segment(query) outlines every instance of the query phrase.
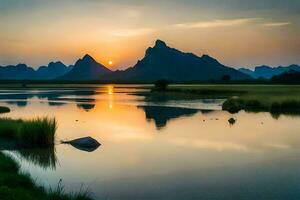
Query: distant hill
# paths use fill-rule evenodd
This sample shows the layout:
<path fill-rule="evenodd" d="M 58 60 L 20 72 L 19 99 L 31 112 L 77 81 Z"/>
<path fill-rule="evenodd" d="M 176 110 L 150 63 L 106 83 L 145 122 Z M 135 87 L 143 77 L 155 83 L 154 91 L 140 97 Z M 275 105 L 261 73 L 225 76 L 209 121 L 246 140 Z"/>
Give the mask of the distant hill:
<path fill-rule="evenodd" d="M 108 75 L 106 74 L 113 72 L 107 68 L 103 65 L 97 62 L 89 55 L 85 55 L 83 58 L 78 60 L 73 67 L 69 72 L 62 76 L 57 78 L 57 79 L 64 80 L 98 80 L 101 76 Z"/>
<path fill-rule="evenodd" d="M 240 68 L 239 71 L 249 75 L 254 78 L 264 78 L 269 79 L 276 75 L 279 75 L 292 70 L 296 71 L 300 71 L 300 66 L 296 65 L 289 65 L 291 66 L 282 67 L 284 66 L 275 67 L 265 66 L 261 66 L 255 67 L 255 69 L 253 71 L 249 69 L 245 68 Z"/>
<path fill-rule="evenodd" d="M 108 77 L 102 77 L 103 79 L 107 78 L 111 80 L 124 80 L 147 81 L 154 81 L 160 79 L 167 79 L 173 81 L 198 81 L 217 80 L 221 80 L 224 75 L 229 75 L 232 80 L 251 79 L 251 77 L 232 68 L 224 66 L 215 59 L 207 55 L 203 55 L 201 58 L 191 53 L 185 53 L 173 48 L 168 47 L 164 41 L 157 40 L 153 48 L 149 47 L 146 51 L 145 57 L 141 60 L 137 62 L 135 66 L 124 71 L 117 71 Z"/>
<path fill-rule="evenodd" d="M 55 79 L 55 78 L 63 76 L 63 75 L 72 70 L 73 67 L 68 67 L 61 62 L 51 62 L 47 65 L 49 66 L 43 66 L 39 67 L 37 71 L 36 72 L 36 79 L 47 80 Z"/>
<path fill-rule="evenodd" d="M 32 68 L 24 64 L 19 64 L 15 66 L 14 65 L 4 66 L 0 66 L 0 80 L 49 80 L 54 79 L 66 73 L 72 69 L 72 67 L 68 67 L 66 66 L 61 62 L 52 62 L 47 65 L 49 66 L 42 66 L 35 70 Z"/>
<path fill-rule="evenodd" d="M 12 65 L 0 67 L 0 79 L 5 80 L 19 80 L 30 79 L 34 79 L 35 77 L 35 73 L 34 69 L 24 64 L 19 64 L 15 66 Z"/>

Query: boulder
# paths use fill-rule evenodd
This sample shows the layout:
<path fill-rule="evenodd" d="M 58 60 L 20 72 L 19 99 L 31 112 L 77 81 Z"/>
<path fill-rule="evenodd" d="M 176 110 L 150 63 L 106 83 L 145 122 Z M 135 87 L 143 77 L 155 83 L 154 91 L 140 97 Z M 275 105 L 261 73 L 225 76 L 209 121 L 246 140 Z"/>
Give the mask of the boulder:
<path fill-rule="evenodd" d="M 98 141 L 91 137 L 82 137 L 84 138 L 80 138 L 68 141 L 62 141 L 62 143 L 67 144 L 69 144 L 76 148 L 80 150 L 91 152 L 95 150 L 101 145 Z"/>

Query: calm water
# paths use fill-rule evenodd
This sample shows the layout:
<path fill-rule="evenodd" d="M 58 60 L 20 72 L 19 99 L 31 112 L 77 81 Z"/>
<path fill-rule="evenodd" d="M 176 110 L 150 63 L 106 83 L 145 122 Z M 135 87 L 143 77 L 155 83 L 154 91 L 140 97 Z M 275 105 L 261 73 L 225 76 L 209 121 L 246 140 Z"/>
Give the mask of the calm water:
<path fill-rule="evenodd" d="M 57 141 L 64 139 L 73 139 L 85 136 L 92 136 L 103 145 L 92 152 L 84 152 L 69 145 L 57 144 L 55 151 L 8 152 L 20 162 L 23 171 L 28 172 L 41 185 L 55 188 L 61 179 L 66 191 L 76 191 L 82 188 L 88 189 L 96 199 L 127 200 L 182 200 L 217 199 L 300 199 L 300 118 L 287 116 L 273 116 L 268 113 L 248 113 L 242 112 L 234 115 L 221 111 L 222 100 L 197 100 L 185 101 L 164 99 L 156 101 L 146 101 L 144 97 L 134 93 L 146 91 L 142 86 L 121 86 L 115 85 L 64 89 L 22 90 L 0 90 L 0 104 L 9 106 L 13 111 L 3 116 L 15 118 L 30 118 L 38 116 L 52 116 L 57 118 L 58 122 Z M 237 119 L 236 124 L 230 125 L 227 120 L 232 117 Z"/>

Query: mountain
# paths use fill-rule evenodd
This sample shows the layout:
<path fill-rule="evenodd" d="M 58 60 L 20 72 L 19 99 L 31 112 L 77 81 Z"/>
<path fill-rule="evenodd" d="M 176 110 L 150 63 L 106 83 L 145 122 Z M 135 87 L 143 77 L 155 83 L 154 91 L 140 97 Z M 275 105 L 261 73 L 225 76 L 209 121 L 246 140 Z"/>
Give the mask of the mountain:
<path fill-rule="evenodd" d="M 96 80 L 100 77 L 112 72 L 112 71 L 107 68 L 103 65 L 97 62 L 89 55 L 85 55 L 83 58 L 78 60 L 73 67 L 71 71 L 70 71 L 64 75 L 56 79 L 65 80 Z"/>
<path fill-rule="evenodd" d="M 160 79 L 167 79 L 173 81 L 196 81 L 219 80 L 225 75 L 229 75 L 233 80 L 250 79 L 251 77 L 232 68 L 224 66 L 215 59 L 207 55 L 203 55 L 201 58 L 191 53 L 185 53 L 173 48 L 168 47 L 164 41 L 157 40 L 153 48 L 149 47 L 146 51 L 145 57 L 142 60 L 138 61 L 136 65 L 124 71 L 117 71 L 108 77 L 101 77 L 104 78 L 109 78 L 114 80 L 149 81 L 154 81 Z"/>
<path fill-rule="evenodd" d="M 54 79 L 58 77 L 62 76 L 68 72 L 72 69 L 72 67 L 68 67 L 61 62 L 51 62 L 47 65 L 49 66 L 43 66 L 39 67 L 37 71 L 36 72 L 36 79 L 49 80 Z"/>
<path fill-rule="evenodd" d="M 292 70 L 295 71 L 300 71 L 300 66 L 296 65 L 292 65 L 284 67 L 285 66 L 274 67 L 266 66 L 265 65 L 256 67 L 255 68 L 253 71 L 249 69 L 244 68 L 240 68 L 239 71 L 243 73 L 247 74 L 254 78 L 264 78 L 269 79 L 276 75 L 279 75 Z"/>
<path fill-rule="evenodd" d="M 237 70 L 239 70 L 239 71 L 252 77 L 255 78 L 255 74 L 254 71 L 251 70 L 247 68 L 241 68 Z"/>
<path fill-rule="evenodd" d="M 0 79 L 5 80 L 19 80 L 30 79 L 34 79 L 35 75 L 35 73 L 34 69 L 24 64 L 19 64 L 15 66 L 12 65 L 0 67 Z"/>

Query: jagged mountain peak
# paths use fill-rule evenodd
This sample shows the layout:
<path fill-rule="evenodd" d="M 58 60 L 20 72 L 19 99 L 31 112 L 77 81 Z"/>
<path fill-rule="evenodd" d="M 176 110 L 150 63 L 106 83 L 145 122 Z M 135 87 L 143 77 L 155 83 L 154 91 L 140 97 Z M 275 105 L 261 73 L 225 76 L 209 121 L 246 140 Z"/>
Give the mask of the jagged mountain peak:
<path fill-rule="evenodd" d="M 167 47 L 167 44 L 163 41 L 159 39 L 157 40 L 156 40 L 154 48 L 162 48 Z"/>
<path fill-rule="evenodd" d="M 113 77 L 114 79 L 123 80 L 130 80 L 153 81 L 161 79 L 166 79 L 174 81 L 198 81 L 217 80 L 221 80 L 224 75 L 229 75 L 234 80 L 246 79 L 250 79 L 250 76 L 244 74 L 232 68 L 227 67 L 218 62 L 217 60 L 207 55 L 203 55 L 202 57 L 198 57 L 197 55 L 190 53 L 183 52 L 177 49 L 168 46 L 165 42 L 161 40 L 156 40 L 154 47 L 149 47 L 146 52 L 145 57 L 138 61 L 136 65 L 123 72 L 116 73 Z"/>
<path fill-rule="evenodd" d="M 80 60 L 87 61 L 92 61 L 96 62 L 94 58 L 88 54 L 87 54 Z"/>
<path fill-rule="evenodd" d="M 102 64 L 97 62 L 97 61 L 88 54 L 86 54 L 83 58 L 78 60 L 73 67 L 71 71 L 65 74 L 64 76 L 58 78 L 63 80 L 65 79 L 68 80 L 95 80 L 99 79 L 100 76 L 103 75 L 107 74 L 111 72 L 112 71 Z"/>

